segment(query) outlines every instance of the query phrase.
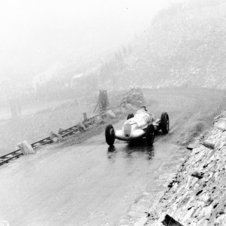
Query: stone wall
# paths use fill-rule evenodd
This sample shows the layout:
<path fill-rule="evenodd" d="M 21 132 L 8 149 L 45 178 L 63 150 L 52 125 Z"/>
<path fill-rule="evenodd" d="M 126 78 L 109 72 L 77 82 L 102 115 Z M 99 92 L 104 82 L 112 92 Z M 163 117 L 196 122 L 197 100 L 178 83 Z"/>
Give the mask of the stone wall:
<path fill-rule="evenodd" d="M 160 200 L 159 204 L 155 210 L 149 213 L 149 221 L 144 225 L 154 225 L 158 226 L 167 225 L 184 225 L 202 226 L 213 225 L 226 225 L 226 112 L 222 112 L 215 120 L 214 126 L 201 138 L 199 144 L 191 151 L 191 155 L 183 162 L 172 182 L 168 185 L 168 189 Z"/>

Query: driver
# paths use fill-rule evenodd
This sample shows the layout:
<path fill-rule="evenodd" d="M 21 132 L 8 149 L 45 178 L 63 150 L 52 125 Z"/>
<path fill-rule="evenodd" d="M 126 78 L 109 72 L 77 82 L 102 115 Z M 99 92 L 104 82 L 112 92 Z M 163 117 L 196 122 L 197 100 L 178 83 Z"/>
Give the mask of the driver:
<path fill-rule="evenodd" d="M 141 106 L 140 109 L 138 109 L 134 117 L 134 119 L 137 123 L 139 127 L 145 126 L 146 125 L 151 122 L 152 118 L 151 118 L 149 113 L 148 112 L 146 107 L 145 106 Z"/>
<path fill-rule="evenodd" d="M 148 112 L 147 108 L 145 107 L 147 106 L 141 106 L 140 109 L 138 109 L 135 115 L 135 117 L 139 118 L 143 118 L 147 124 L 151 122 L 154 122 L 155 121 L 155 117 L 154 114 Z"/>
<path fill-rule="evenodd" d="M 148 113 L 146 106 L 141 106 L 140 109 L 137 110 L 136 114 L 141 114 Z"/>

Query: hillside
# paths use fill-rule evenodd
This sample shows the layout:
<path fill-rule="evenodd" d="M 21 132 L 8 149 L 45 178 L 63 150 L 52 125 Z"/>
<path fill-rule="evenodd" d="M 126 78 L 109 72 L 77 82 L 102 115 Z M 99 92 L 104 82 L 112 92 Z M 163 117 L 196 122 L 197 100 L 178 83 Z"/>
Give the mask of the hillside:
<path fill-rule="evenodd" d="M 226 56 L 226 32 L 225 28 L 226 24 L 226 3 L 222 0 L 185 0 L 180 3 L 173 4 L 168 8 L 159 12 L 152 21 L 149 28 L 139 36 L 135 36 L 135 40 L 128 45 L 124 45 L 112 52 L 105 52 L 89 65 L 87 56 L 87 64 L 77 68 L 70 68 L 59 71 L 53 78 L 41 86 L 36 90 L 36 97 L 31 93 L 31 99 L 47 97 L 52 99 L 62 97 L 67 98 L 71 95 L 76 95 L 76 97 L 93 96 L 97 93 L 99 89 L 106 89 L 109 91 L 123 89 L 135 86 L 155 88 L 175 86 L 195 86 L 209 88 L 217 88 L 224 89 L 226 86 L 226 78 L 225 74 L 226 68 L 225 60 Z M 81 78 L 73 80 L 77 74 L 84 74 Z M 72 86 L 73 81 L 75 85 Z"/>
<path fill-rule="evenodd" d="M 146 44 L 144 39 L 144 42 L 137 46 L 137 55 L 141 55 L 143 60 L 139 63 L 137 65 L 140 70 L 144 71 L 144 77 L 150 81 L 150 77 L 152 77 L 154 81 L 158 78 L 173 84 L 181 85 L 186 82 L 192 85 L 200 85 L 205 87 L 218 85 L 218 82 L 224 77 L 225 65 L 224 63 L 226 54 L 225 49 L 225 42 L 226 32 L 224 28 L 226 23 L 225 16 L 226 4 L 221 1 L 222 3 L 209 6 L 205 3 L 197 5 L 191 1 L 186 5 L 175 5 L 160 14 L 156 17 L 146 35 Z"/>
<path fill-rule="evenodd" d="M 81 100 L 90 104 L 96 105 L 96 97 L 100 89 L 107 89 L 109 92 L 113 90 L 124 90 L 134 86 L 155 88 L 175 86 L 181 86 L 186 87 L 193 86 L 224 89 L 226 86 L 226 66 L 225 62 L 226 56 L 226 29 L 225 31 L 226 19 L 225 15 L 226 9 L 226 3 L 222 0 L 190 0 L 175 4 L 170 7 L 162 11 L 155 17 L 150 26 L 141 36 L 137 36 L 134 42 L 123 46 L 112 54 L 108 53 L 105 57 L 101 58 L 101 63 L 84 67 L 85 71 L 81 70 L 69 70 L 57 72 L 58 77 L 54 77 L 43 85 L 37 88 L 36 93 L 26 93 L 22 102 L 23 108 L 23 117 L 30 108 L 28 105 L 43 105 L 48 104 L 50 109 L 53 101 L 71 102 Z M 70 126 L 75 121 L 73 113 L 64 117 L 64 123 L 52 128 L 52 130 L 62 127 Z M 84 72 L 82 77 L 75 81 L 75 87 L 71 87 L 72 77 L 80 72 Z M 45 116 L 41 123 L 39 123 L 42 129 L 46 127 L 41 124 L 49 124 L 49 116 Z M 8 103 L 5 102 L 5 107 L 10 118 Z M 37 132 L 36 140 L 45 135 Z M 72 108 L 72 112 L 78 111 L 75 103 Z M 9 139 L 3 143 L 17 143 Z M 6 128 L 11 128 L 11 124 L 16 124 L 10 121 Z M 56 115 L 67 114 L 59 111 Z M 8 133 L 3 125 L 3 129 L 7 135 Z M 44 134 L 48 133 L 50 129 L 46 129 Z M 4 101 L 1 106 L 4 107 Z"/>
<path fill-rule="evenodd" d="M 144 85 L 154 87 L 177 86 L 186 85 L 193 86 L 225 88 L 226 84 L 225 74 L 226 66 L 225 62 L 226 52 L 226 42 L 225 44 L 226 32 L 225 28 L 226 22 L 225 12 L 226 10 L 226 4 L 223 0 L 216 1 L 212 0 L 204 1 L 203 0 L 195 1 L 190 1 L 186 1 L 172 5 L 167 9 L 160 12 L 153 20 L 150 27 L 139 38 L 138 36 L 132 46 L 131 54 L 125 54 L 123 47 L 121 51 L 119 50 L 113 59 L 102 65 L 100 72 L 100 78 L 108 77 L 110 79 L 105 83 L 111 86 L 115 85 L 116 87 L 127 84 L 132 85 Z M 118 57 L 120 52 L 122 58 Z"/>

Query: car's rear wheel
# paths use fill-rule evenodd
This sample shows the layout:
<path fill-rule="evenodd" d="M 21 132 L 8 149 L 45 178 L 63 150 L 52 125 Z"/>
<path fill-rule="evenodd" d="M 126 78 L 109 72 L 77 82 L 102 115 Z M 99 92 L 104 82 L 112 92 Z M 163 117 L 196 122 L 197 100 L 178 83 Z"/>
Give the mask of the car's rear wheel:
<path fill-rule="evenodd" d="M 115 133 L 114 129 L 112 125 L 108 125 L 105 130 L 105 136 L 106 142 L 109 146 L 113 146 L 115 139 Z"/>
<path fill-rule="evenodd" d="M 127 120 L 134 117 L 134 114 L 128 114 L 127 119 Z"/>
<path fill-rule="evenodd" d="M 165 112 L 164 113 L 163 112 L 161 116 L 161 120 L 160 124 L 161 122 L 160 126 L 161 124 L 161 129 L 163 134 L 167 134 L 169 131 L 169 117 L 167 113 Z"/>
<path fill-rule="evenodd" d="M 146 140 L 148 145 L 153 145 L 155 137 L 155 130 L 153 125 L 151 124 L 150 126 L 149 124 L 146 130 Z"/>

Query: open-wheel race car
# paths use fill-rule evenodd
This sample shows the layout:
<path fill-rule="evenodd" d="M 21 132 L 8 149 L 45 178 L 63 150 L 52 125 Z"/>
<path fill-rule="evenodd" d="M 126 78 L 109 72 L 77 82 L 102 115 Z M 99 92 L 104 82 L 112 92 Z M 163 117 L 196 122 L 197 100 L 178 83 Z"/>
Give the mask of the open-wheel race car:
<path fill-rule="evenodd" d="M 152 145 L 153 144 L 155 139 L 155 135 L 161 130 L 163 134 L 167 134 L 169 131 L 169 117 L 168 113 L 164 112 L 161 114 L 161 118 L 159 119 L 155 119 L 154 115 L 148 113 L 146 108 L 147 107 L 143 106 L 136 112 L 135 116 L 134 114 L 129 114 L 126 121 L 123 125 L 121 130 L 114 130 L 114 128 L 112 125 L 108 125 L 105 130 L 105 135 L 106 141 L 108 145 L 113 146 L 115 139 L 126 141 L 128 142 L 134 140 L 138 138 L 145 138 L 148 145 Z"/>

